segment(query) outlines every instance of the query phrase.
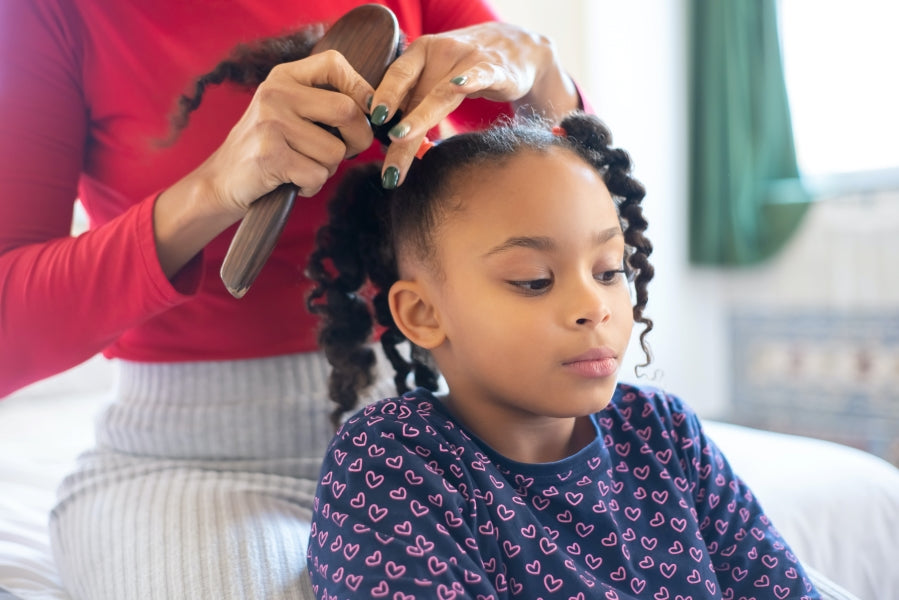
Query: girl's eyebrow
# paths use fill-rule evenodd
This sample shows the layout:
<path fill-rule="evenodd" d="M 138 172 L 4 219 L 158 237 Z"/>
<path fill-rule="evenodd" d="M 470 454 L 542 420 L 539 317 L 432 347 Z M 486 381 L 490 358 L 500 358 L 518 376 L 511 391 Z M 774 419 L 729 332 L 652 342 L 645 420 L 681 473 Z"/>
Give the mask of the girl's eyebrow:
<path fill-rule="evenodd" d="M 516 248 L 526 248 L 544 252 L 551 252 L 558 247 L 554 239 L 546 236 L 515 236 L 509 238 L 502 243 L 492 248 L 485 253 L 483 257 L 487 257 L 509 251 Z M 620 226 L 614 226 L 601 231 L 597 233 L 594 239 L 594 243 L 598 246 L 604 244 L 615 237 L 624 236 Z"/>
<path fill-rule="evenodd" d="M 483 256 L 487 257 L 509 251 L 515 248 L 527 248 L 545 252 L 551 252 L 558 246 L 552 238 L 543 236 L 516 236 L 510 238 L 486 252 Z"/>

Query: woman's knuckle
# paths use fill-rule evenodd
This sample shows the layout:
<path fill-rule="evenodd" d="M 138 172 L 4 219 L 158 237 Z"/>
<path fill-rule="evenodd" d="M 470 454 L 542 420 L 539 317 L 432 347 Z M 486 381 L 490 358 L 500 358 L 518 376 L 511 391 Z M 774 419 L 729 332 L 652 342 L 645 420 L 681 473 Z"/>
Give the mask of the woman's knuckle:
<path fill-rule="evenodd" d="M 297 186 L 299 188 L 298 195 L 305 197 L 312 197 L 316 195 L 321 190 L 322 184 L 302 183 Z"/>
<path fill-rule="evenodd" d="M 300 189 L 300 196 L 309 197 L 316 195 L 324 185 L 329 176 L 329 170 L 320 165 L 309 165 L 295 182 Z"/>
<path fill-rule="evenodd" d="M 437 101 L 442 104 L 448 104 L 456 101 L 460 95 L 460 92 L 452 84 L 442 83 L 431 90 L 430 95 Z"/>
<path fill-rule="evenodd" d="M 328 50 L 323 54 L 325 55 L 327 68 L 332 74 L 332 79 L 335 75 L 339 79 L 345 79 L 350 76 L 355 71 L 343 55 L 336 50 Z"/>
<path fill-rule="evenodd" d="M 359 115 L 359 109 L 353 100 L 349 97 L 344 95 L 339 95 L 334 101 L 332 105 L 333 116 L 335 121 L 334 125 L 342 125 L 347 124 Z"/>
<path fill-rule="evenodd" d="M 391 65 L 391 71 L 393 75 L 398 76 L 403 79 L 408 79 L 414 77 L 416 73 L 414 68 L 408 61 L 398 60 Z"/>
<path fill-rule="evenodd" d="M 433 50 L 437 59 L 447 61 L 459 61 L 470 57 L 475 50 L 470 45 L 451 38 L 442 38 L 440 43 L 435 44 Z"/>
<path fill-rule="evenodd" d="M 272 159 L 272 155 L 261 148 L 253 158 L 254 171 L 262 175 L 262 179 L 269 179 L 275 177 L 274 171 L 276 170 Z"/>
<path fill-rule="evenodd" d="M 346 62 L 342 54 L 338 51 L 334 49 L 328 49 L 320 53 L 321 60 L 330 66 L 334 67 L 338 66 L 342 66 L 346 64 Z"/>
<path fill-rule="evenodd" d="M 434 43 L 438 36 L 434 34 L 422 34 L 410 43 L 405 52 L 413 51 L 413 52 L 429 46 Z"/>
<path fill-rule="evenodd" d="M 272 67 L 266 80 L 277 79 L 283 76 L 288 72 L 289 68 L 287 63 L 280 63 Z"/>
<path fill-rule="evenodd" d="M 321 160 L 324 167 L 328 170 L 329 175 L 334 173 L 346 154 L 346 146 L 342 143 L 336 143 L 323 150 Z"/>
<path fill-rule="evenodd" d="M 258 102 L 265 104 L 270 104 L 278 102 L 281 95 L 279 87 L 270 81 L 263 82 L 257 89 L 255 95 Z"/>
<path fill-rule="evenodd" d="M 281 134 L 282 126 L 280 122 L 271 116 L 262 115 L 257 121 L 255 128 L 258 136 L 264 140 L 270 139 Z"/>

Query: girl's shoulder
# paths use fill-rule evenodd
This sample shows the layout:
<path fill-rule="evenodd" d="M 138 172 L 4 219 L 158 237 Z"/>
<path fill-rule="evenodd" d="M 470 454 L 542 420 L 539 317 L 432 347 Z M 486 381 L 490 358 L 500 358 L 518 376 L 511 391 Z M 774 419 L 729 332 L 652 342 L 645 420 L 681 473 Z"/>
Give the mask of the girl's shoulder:
<path fill-rule="evenodd" d="M 466 490 L 471 489 L 468 464 L 481 473 L 490 472 L 489 459 L 443 408 L 441 402 L 428 391 L 416 390 L 401 396 L 377 401 L 360 409 L 338 429 L 324 457 L 319 488 L 336 484 L 338 493 L 342 494 L 344 485 L 355 494 L 380 488 L 396 490 L 410 485 L 414 487 L 416 500 L 432 493 L 444 510 L 459 508 L 469 500 Z"/>
<path fill-rule="evenodd" d="M 360 408 L 343 423 L 339 430 L 370 427 L 374 425 L 382 424 L 387 427 L 397 424 L 421 422 L 436 420 L 440 421 L 445 420 L 445 412 L 441 410 L 440 402 L 434 394 L 423 388 L 418 388 L 400 396 L 384 398 Z"/>
<path fill-rule="evenodd" d="M 338 430 L 332 444 L 359 443 L 364 440 L 371 442 L 379 440 L 382 445 L 402 444 L 408 447 L 433 448 L 438 450 L 460 444 L 465 445 L 471 441 L 466 434 L 444 410 L 439 399 L 426 389 L 418 388 L 401 396 L 386 398 L 367 405 L 360 409 L 345 421 Z"/>

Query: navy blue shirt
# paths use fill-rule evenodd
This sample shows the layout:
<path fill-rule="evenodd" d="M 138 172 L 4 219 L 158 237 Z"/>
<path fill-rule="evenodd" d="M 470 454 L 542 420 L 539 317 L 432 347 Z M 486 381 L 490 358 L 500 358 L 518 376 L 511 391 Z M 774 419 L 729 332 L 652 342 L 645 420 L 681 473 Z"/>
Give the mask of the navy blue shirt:
<path fill-rule="evenodd" d="M 576 454 L 556 463 L 522 464 L 498 454 L 458 423 L 432 394 L 424 390 L 369 405 L 351 417 L 337 433 L 325 457 L 315 503 L 308 558 L 313 587 L 320 598 L 459 599 L 605 599 L 652 598 L 656 600 L 765 598 L 819 598 L 797 559 L 766 516 L 746 485 L 735 475 L 719 449 L 705 435 L 695 414 L 680 400 L 655 389 L 619 384 L 609 407 L 591 417 L 598 433 L 595 440 Z"/>

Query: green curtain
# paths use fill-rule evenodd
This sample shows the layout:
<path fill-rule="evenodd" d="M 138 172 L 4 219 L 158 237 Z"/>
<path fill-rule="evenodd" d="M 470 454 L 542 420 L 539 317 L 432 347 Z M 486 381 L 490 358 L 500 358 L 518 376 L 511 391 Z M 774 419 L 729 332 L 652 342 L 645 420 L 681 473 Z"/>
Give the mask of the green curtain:
<path fill-rule="evenodd" d="M 689 0 L 691 81 L 690 86 L 690 165 L 689 238 L 690 260 L 694 263 L 708 265 L 745 265 L 757 263 L 773 255 L 795 231 L 807 209 L 809 199 L 799 180 L 777 28 L 776 0 Z"/>

